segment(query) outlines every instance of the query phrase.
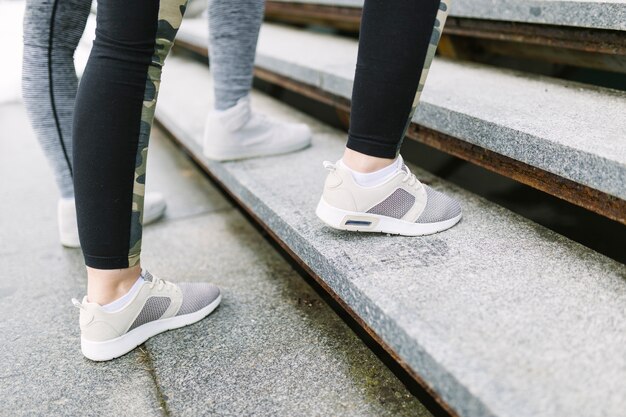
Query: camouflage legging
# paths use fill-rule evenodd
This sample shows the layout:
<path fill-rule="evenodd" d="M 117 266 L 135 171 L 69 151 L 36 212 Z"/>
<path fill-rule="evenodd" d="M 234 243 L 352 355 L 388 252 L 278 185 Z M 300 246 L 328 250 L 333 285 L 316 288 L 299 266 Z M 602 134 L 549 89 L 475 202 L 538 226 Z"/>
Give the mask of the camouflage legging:
<path fill-rule="evenodd" d="M 100 269 L 117 269 L 138 265 L 141 247 L 143 205 L 148 144 L 160 83 L 161 71 L 183 17 L 186 0 L 98 0 L 96 36 L 90 56 L 78 89 L 74 113 L 73 146 L 74 187 L 80 240 L 87 266 Z"/>
<path fill-rule="evenodd" d="M 62 197 L 74 198 L 72 150 L 72 123 L 78 83 L 73 58 L 74 52 L 83 33 L 90 10 L 92 0 L 27 0 L 24 27 L 23 97 L 30 119 L 43 150 L 53 168 Z M 264 0 L 210 0 L 209 6 L 211 67 L 215 81 L 215 108 L 225 109 L 235 104 L 238 99 L 248 94 L 251 87 L 254 55 L 259 30 L 263 15 Z M 133 209 L 130 225 L 103 220 L 102 212 L 92 211 L 98 223 L 119 225 L 112 229 L 89 227 L 90 232 L 81 232 L 83 247 L 90 256 L 88 264 L 104 267 L 101 261 L 93 263 L 92 259 L 108 258 L 111 253 L 116 253 L 115 265 L 133 264 L 138 262 L 141 236 L 141 205 L 144 177 L 140 174 L 132 187 L 135 196 L 129 204 Z M 136 140 L 145 155 L 147 141 L 146 128 L 142 122 L 141 141 Z M 118 230 L 127 237 L 118 236 L 111 240 L 102 234 L 112 230 L 115 236 Z M 150 112 L 154 109 L 144 109 L 144 120 L 151 120 Z M 89 144 L 96 147 L 100 146 L 95 138 L 90 140 Z M 110 2 L 99 0 L 106 11 Z M 157 68 L 150 68 L 149 73 L 156 75 Z M 94 62 L 102 64 L 105 60 L 99 57 Z M 184 1 L 168 2 L 172 4 L 182 5 Z M 101 242 L 95 247 L 89 244 L 93 241 Z M 148 85 L 148 93 L 152 93 L 152 85 Z M 107 248 L 104 253 L 98 248 Z M 109 207 L 104 205 L 102 211 Z"/>
<path fill-rule="evenodd" d="M 447 17 L 450 0 L 365 0 L 362 18 L 357 65 L 353 90 L 349 137 L 347 147 L 368 155 L 384 158 L 396 158 L 409 122 L 416 108 Z"/>

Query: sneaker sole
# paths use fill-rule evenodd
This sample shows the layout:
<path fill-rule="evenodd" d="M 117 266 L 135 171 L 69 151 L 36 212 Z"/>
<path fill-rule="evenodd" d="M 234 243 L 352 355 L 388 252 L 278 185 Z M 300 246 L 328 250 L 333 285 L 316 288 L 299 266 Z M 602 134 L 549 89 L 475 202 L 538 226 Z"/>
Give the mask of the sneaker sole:
<path fill-rule="evenodd" d="M 360 212 L 356 212 L 339 209 L 330 205 L 322 198 L 319 203 L 316 210 L 316 215 L 326 224 L 334 229 L 360 232 L 383 233 L 407 236 L 422 236 L 437 233 L 449 229 L 458 223 L 462 219 L 462 214 L 445 221 L 433 223 L 413 223 L 386 216 Z"/>
<path fill-rule="evenodd" d="M 221 293 L 217 299 L 202 309 L 193 313 L 150 322 L 138 327 L 123 335 L 117 338 L 105 341 L 97 342 L 87 340 L 81 337 L 81 350 L 84 356 L 93 361 L 108 361 L 119 357 L 133 350 L 150 338 L 165 331 L 183 327 L 198 322 L 207 316 L 217 308 L 221 301 Z"/>
<path fill-rule="evenodd" d="M 272 156 L 281 155 L 298 151 L 305 149 L 311 145 L 310 138 L 306 141 L 300 142 L 296 142 L 282 148 L 268 149 L 252 149 L 242 153 L 242 148 L 210 148 L 205 146 L 203 150 L 203 154 L 208 159 L 221 162 Z"/>

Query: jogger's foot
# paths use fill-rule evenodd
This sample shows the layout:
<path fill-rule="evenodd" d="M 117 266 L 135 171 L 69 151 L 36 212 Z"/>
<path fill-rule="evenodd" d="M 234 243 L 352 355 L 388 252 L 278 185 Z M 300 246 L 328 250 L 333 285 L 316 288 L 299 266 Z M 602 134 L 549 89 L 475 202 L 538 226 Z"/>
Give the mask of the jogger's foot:
<path fill-rule="evenodd" d="M 236 105 L 224 111 L 213 111 L 208 115 L 204 136 L 204 154 L 207 158 L 220 161 L 235 160 L 288 153 L 300 150 L 310 145 L 311 141 L 311 132 L 308 126 L 304 124 L 286 123 L 277 121 L 251 112 L 249 96 L 246 96 L 238 101 Z"/>
<path fill-rule="evenodd" d="M 316 213 L 320 219 L 333 228 L 344 230 L 367 232 L 378 232 L 410 236 L 426 235 L 443 231 L 453 226 L 460 221 L 462 214 L 461 206 L 456 200 L 419 182 L 406 165 L 399 163 L 399 169 L 384 178 L 382 183 L 373 186 L 365 187 L 358 184 L 349 169 L 340 162 L 336 164 L 325 161 L 324 165 L 330 172 L 326 180 L 322 197 L 317 207 Z"/>
<path fill-rule="evenodd" d="M 71 248 L 80 248 L 80 243 L 78 233 L 78 227 L 77 225 L 75 199 L 60 199 L 57 206 L 58 222 L 60 241 L 63 246 Z M 164 213 L 166 209 L 166 203 L 162 194 L 154 192 L 148 192 L 145 196 L 144 203 L 143 224 L 147 225 L 159 219 Z"/>
<path fill-rule="evenodd" d="M 121 306 L 115 306 L 113 311 L 109 310 L 115 303 L 104 306 L 88 302 L 87 297 L 81 302 L 73 298 L 74 305 L 80 308 L 81 350 L 86 358 L 96 361 L 104 361 L 113 359 L 128 353 L 151 337 L 163 332 L 195 323 L 210 314 L 220 304 L 221 296 L 219 288 L 207 283 L 184 283 L 176 284 L 156 278 L 147 271 L 143 271 L 141 280 L 131 289 L 132 293 L 125 296 L 128 300 Z"/>

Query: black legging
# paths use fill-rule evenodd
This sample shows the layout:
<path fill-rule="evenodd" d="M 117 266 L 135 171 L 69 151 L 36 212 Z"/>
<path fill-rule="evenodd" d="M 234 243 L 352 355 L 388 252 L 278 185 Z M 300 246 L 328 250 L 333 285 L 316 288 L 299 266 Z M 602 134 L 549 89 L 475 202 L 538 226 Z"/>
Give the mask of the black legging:
<path fill-rule="evenodd" d="M 141 246 L 143 204 L 148 143 L 156 102 L 162 66 L 182 20 L 186 0 L 98 0 L 96 37 L 76 98 L 73 135 L 74 184 L 80 240 L 87 266 L 100 269 L 114 269 L 130 267 L 138 264 Z"/>
<path fill-rule="evenodd" d="M 74 181 L 80 240 L 87 266 L 99 269 L 114 269 L 131 267 L 139 262 L 141 246 L 143 201 L 148 143 L 156 102 L 161 69 L 183 15 L 185 0 L 99 0 L 96 39 L 77 95 L 74 125 Z M 369 155 L 390 158 L 395 157 L 410 116 L 416 105 L 445 20 L 448 0 L 365 0 L 358 61 L 354 88 L 350 135 L 347 147 Z"/>
<path fill-rule="evenodd" d="M 365 0 L 361 24 L 357 65 L 353 89 L 348 148 L 372 156 L 384 158 L 396 158 L 411 117 L 416 107 L 447 16 L 449 0 Z"/>

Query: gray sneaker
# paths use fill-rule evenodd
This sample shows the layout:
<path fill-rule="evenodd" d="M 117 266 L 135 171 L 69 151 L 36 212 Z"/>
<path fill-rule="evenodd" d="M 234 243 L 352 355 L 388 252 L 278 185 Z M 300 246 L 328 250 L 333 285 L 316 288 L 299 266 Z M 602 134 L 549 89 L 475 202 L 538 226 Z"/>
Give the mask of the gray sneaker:
<path fill-rule="evenodd" d="M 195 323 L 207 316 L 220 304 L 221 296 L 219 288 L 207 283 L 185 283 L 175 284 L 158 278 L 143 270 L 142 275 L 145 281 L 132 299 L 117 311 L 107 312 L 98 304 L 88 302 L 85 296 L 81 302 L 73 298 L 74 305 L 80 309 L 81 349 L 86 358 L 96 361 L 107 361 L 128 353 L 151 337 L 163 332 Z"/>
<path fill-rule="evenodd" d="M 399 235 L 414 236 L 433 234 L 451 228 L 462 219 L 462 208 L 456 200 L 421 183 L 406 165 L 402 164 L 402 168 L 395 174 L 382 184 L 371 187 L 363 187 L 356 183 L 351 173 L 341 164 L 325 162 L 324 166 L 330 171 L 325 183 L 323 194 L 317 207 L 316 214 L 326 224 L 336 229 L 365 232 L 379 232 Z"/>

